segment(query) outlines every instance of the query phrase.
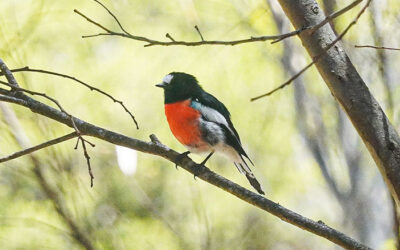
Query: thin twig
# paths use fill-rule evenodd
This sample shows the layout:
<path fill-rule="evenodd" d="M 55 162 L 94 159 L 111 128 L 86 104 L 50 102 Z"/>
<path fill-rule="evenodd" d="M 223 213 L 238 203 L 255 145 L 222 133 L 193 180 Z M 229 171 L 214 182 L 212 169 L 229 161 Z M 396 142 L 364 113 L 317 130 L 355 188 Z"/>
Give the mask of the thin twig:
<path fill-rule="evenodd" d="M 6 85 L 12 89 L 12 91 L 10 92 L 6 91 L 8 90 L 0 89 L 1 90 L 2 90 L 1 94 L 8 95 L 8 94 L 13 95 L 13 91 L 20 91 L 33 95 L 41 96 L 49 100 L 54 103 L 58 107 L 61 112 L 68 116 L 75 131 L 77 135 L 78 139 L 78 141 L 81 140 L 83 147 L 84 155 L 87 160 L 87 163 L 89 171 L 91 182 L 91 188 L 93 185 L 93 180 L 94 178 L 91 169 L 91 167 L 87 151 L 85 145 L 85 143 L 87 143 L 93 147 L 95 146 L 94 144 L 90 142 L 83 138 L 81 131 L 77 128 L 76 124 L 72 115 L 67 112 L 60 104 L 57 100 L 43 93 L 38 92 L 19 87 L 18 84 L 16 86 L 9 84 L 11 83 L 5 82 L 0 80 L 0 84 Z M 22 97 L 22 94 L 21 96 L 18 97 Z"/>
<path fill-rule="evenodd" d="M 146 42 L 145 47 L 148 47 L 156 45 L 165 46 L 179 45 L 188 46 L 213 45 L 236 45 L 251 42 L 261 42 L 269 40 L 274 40 L 279 39 L 283 37 L 288 37 L 293 36 L 299 34 L 302 30 L 295 31 L 280 35 L 265 36 L 251 37 L 247 39 L 243 39 L 227 41 L 210 40 L 198 41 L 195 42 L 179 41 L 172 39 L 169 41 L 160 41 L 152 39 L 146 37 L 133 35 L 129 33 L 112 31 L 95 21 L 91 19 L 79 11 L 75 9 L 74 12 L 86 19 L 89 22 L 97 26 L 107 33 L 98 33 L 98 34 L 82 36 L 82 38 L 85 38 L 101 36 L 109 36 L 111 35 L 124 37 L 139 41 Z M 112 16 L 115 17 L 115 15 Z"/>
<path fill-rule="evenodd" d="M 315 56 L 313 58 L 312 62 L 307 65 L 296 74 L 282 84 L 270 91 L 266 93 L 250 99 L 250 101 L 254 101 L 260 99 L 260 98 L 268 96 L 285 87 L 292 83 L 292 82 L 313 65 L 320 59 L 339 41 L 340 41 L 353 25 L 355 25 L 361 16 L 369 5 L 372 0 L 368 0 L 364 7 L 361 9 L 357 15 L 340 34 L 337 38 L 326 47 L 322 52 Z"/>
<path fill-rule="evenodd" d="M 129 115 L 132 119 L 135 124 L 137 129 L 139 129 L 138 123 L 137 122 L 134 116 L 125 105 L 122 101 L 115 98 L 110 94 L 100 89 L 82 81 L 72 76 L 56 72 L 45 70 L 28 68 L 30 67 L 26 66 L 25 67 L 14 69 L 9 70 L 16 73 L 19 72 L 33 72 L 46 74 L 53 75 L 69 79 L 79 83 L 87 88 L 92 91 L 95 91 L 107 97 L 113 101 L 114 103 L 118 103 Z"/>
<path fill-rule="evenodd" d="M 282 36 L 278 38 L 273 40 L 272 42 L 271 40 L 271 44 L 277 43 L 285 39 L 293 36 L 298 35 L 302 32 L 306 30 L 308 30 L 311 28 L 307 27 L 302 27 L 301 29 L 291 32 L 284 34 L 280 35 Z"/>
<path fill-rule="evenodd" d="M 105 31 L 110 34 L 114 33 L 114 32 L 106 28 L 100 24 L 94 21 L 80 12 L 78 10 L 74 9 L 74 12 L 78 14 L 84 18 L 89 22 L 97 26 Z"/>
<path fill-rule="evenodd" d="M 321 27 L 334 19 L 350 10 L 363 1 L 361 0 L 356 0 L 345 7 L 327 16 L 326 17 L 323 21 L 313 27 L 313 28 L 307 31 L 311 34 L 312 34 Z"/>
<path fill-rule="evenodd" d="M 93 187 L 93 185 L 94 175 L 93 175 L 91 166 L 90 161 L 90 157 L 87 151 L 86 145 L 85 142 L 88 142 L 81 137 L 79 137 L 78 140 L 79 141 L 80 139 L 84 153 L 84 155 L 86 159 L 88 168 L 88 172 L 90 177 L 90 186 Z"/>
<path fill-rule="evenodd" d="M 400 51 L 400 48 L 396 48 L 386 47 L 381 46 L 365 45 L 356 45 L 353 47 L 358 48 L 370 48 L 384 50 L 389 50 Z"/>
<path fill-rule="evenodd" d="M 44 93 L 33 91 L 23 88 L 16 86 L 14 86 L 7 82 L 3 81 L 0 80 L 0 84 L 10 87 L 12 89 L 14 89 L 20 91 L 25 92 L 31 95 L 35 95 L 44 97 L 44 98 L 49 100 L 55 104 L 60 110 L 61 111 L 70 117 L 72 117 L 69 113 L 65 111 L 65 110 L 56 99 L 53 98 Z M 78 134 L 80 134 L 79 130 L 77 129 L 76 129 Z"/>
<path fill-rule="evenodd" d="M 298 30 L 297 30 L 283 34 L 267 36 L 263 36 L 251 37 L 246 39 L 232 40 L 204 40 L 204 39 L 198 27 L 196 25 L 195 28 L 200 36 L 201 41 L 192 42 L 186 41 L 180 41 L 173 39 L 167 32 L 166 37 L 172 41 L 161 41 L 141 36 L 137 36 L 127 32 L 123 27 L 118 19 L 105 5 L 101 3 L 97 0 L 93 0 L 100 4 L 113 18 L 117 23 L 123 32 L 119 32 L 113 31 L 107 28 L 95 21 L 85 15 L 79 11 L 75 9 L 74 12 L 84 18 L 89 22 L 97 26 L 101 29 L 105 31 L 105 33 L 101 33 L 90 35 L 81 36 L 84 38 L 103 36 L 119 36 L 147 43 L 143 47 L 148 47 L 157 45 L 162 46 L 174 46 L 178 45 L 185 46 L 218 45 L 230 45 L 232 46 L 246 43 L 257 42 L 262 42 L 270 40 L 274 43 L 278 42 L 289 37 L 295 36 L 306 30 L 312 30 L 314 31 L 328 22 L 339 16 L 343 14 L 358 4 L 362 0 L 357 0 L 351 4 L 340 10 L 328 16 L 320 23 L 312 27 L 304 27 Z"/>
<path fill-rule="evenodd" d="M 25 155 L 30 154 L 34 152 L 53 145 L 69 140 L 78 136 L 78 135 L 75 131 L 71 133 L 45 142 L 41 144 L 35 146 L 19 151 L 7 156 L 0 158 L 0 163 L 8 161 Z"/>
<path fill-rule="evenodd" d="M 130 33 L 125 30 L 120 22 L 116 16 L 103 4 L 100 1 L 96 0 L 92 0 L 96 2 L 104 8 L 113 18 L 115 20 L 122 31 L 127 34 L 130 35 Z"/>
<path fill-rule="evenodd" d="M 201 39 L 201 41 L 204 41 L 204 39 L 201 32 L 200 31 L 200 30 L 196 24 L 195 26 L 194 26 Z"/>
<path fill-rule="evenodd" d="M 173 42 L 175 42 L 174 38 L 168 33 L 167 32 L 165 36 Z"/>
<path fill-rule="evenodd" d="M 250 99 L 252 101 L 254 101 L 264 97 L 272 95 L 274 93 L 279 90 L 284 88 L 285 87 L 289 85 L 297 78 L 315 63 L 313 60 L 311 63 L 310 63 L 305 67 L 282 84 L 270 91 L 266 93 Z"/>
<path fill-rule="evenodd" d="M 16 90 L 21 91 L 27 93 L 31 95 L 35 95 L 44 97 L 44 98 L 49 100 L 55 104 L 56 104 L 57 107 L 70 118 L 74 128 L 79 137 L 81 137 L 81 133 L 77 127 L 72 117 L 60 104 L 57 100 L 49 96 L 44 93 L 33 91 L 23 88 L 19 87 L 18 85 L 16 86 L 11 85 L 10 83 L 6 82 L 0 80 L 0 84 L 1 84 L 5 85 L 9 87 L 13 90 Z"/>

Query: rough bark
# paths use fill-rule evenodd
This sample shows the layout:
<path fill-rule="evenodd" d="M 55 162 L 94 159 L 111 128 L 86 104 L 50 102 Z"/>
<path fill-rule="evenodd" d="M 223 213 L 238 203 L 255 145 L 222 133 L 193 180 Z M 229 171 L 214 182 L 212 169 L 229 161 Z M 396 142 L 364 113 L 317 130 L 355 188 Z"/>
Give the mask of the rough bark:
<path fill-rule="evenodd" d="M 332 105 L 337 109 L 337 113 L 332 115 L 337 121 L 336 136 L 341 146 L 338 153 L 345 161 L 344 168 L 348 170 L 350 185 L 348 189 L 341 189 L 340 180 L 331 174 L 332 170 L 335 166 L 329 154 L 332 149 L 331 138 L 325 133 L 326 129 L 320 108 L 321 101 L 315 96 L 310 95 L 302 75 L 293 82 L 296 113 L 296 125 L 305 145 L 318 165 L 327 186 L 342 209 L 344 214 L 349 215 L 342 219 L 342 224 L 355 231 L 357 236 L 360 241 L 368 244 L 372 242 L 368 232 L 371 229 L 368 224 L 371 219 L 370 210 L 373 205 L 365 194 L 365 190 L 359 188 L 363 173 L 361 170 L 362 159 L 358 141 L 358 137 L 340 109 L 339 105 Z M 292 40 L 286 39 L 282 41 L 284 50 L 281 60 L 282 65 L 285 70 L 287 78 L 298 73 L 292 61 L 297 56 L 296 52 L 296 47 Z M 289 29 L 290 24 L 285 15 L 281 10 L 278 3 L 272 4 L 268 1 L 273 16 L 279 32 L 282 33 Z M 333 13 L 334 9 L 325 10 L 327 14 Z M 378 185 L 384 186 L 382 182 L 374 182 Z M 334 102 L 332 99 L 329 103 Z"/>
<path fill-rule="evenodd" d="M 399 136 L 393 127 L 382 109 L 371 93 L 363 80 L 348 57 L 341 44 L 337 43 L 321 58 L 316 62 L 316 66 L 320 74 L 331 91 L 332 94 L 340 104 L 353 124 L 376 163 L 388 186 L 398 206 L 399 205 L 400 195 L 400 140 Z M 306 27 L 312 26 L 320 22 L 324 19 L 324 13 L 315 0 L 279 0 L 281 6 L 295 28 Z M 336 37 L 330 25 L 325 25 L 318 30 L 312 33 L 308 32 L 304 32 L 299 35 L 303 45 L 306 49 L 312 58 L 324 52 L 324 50 Z"/>

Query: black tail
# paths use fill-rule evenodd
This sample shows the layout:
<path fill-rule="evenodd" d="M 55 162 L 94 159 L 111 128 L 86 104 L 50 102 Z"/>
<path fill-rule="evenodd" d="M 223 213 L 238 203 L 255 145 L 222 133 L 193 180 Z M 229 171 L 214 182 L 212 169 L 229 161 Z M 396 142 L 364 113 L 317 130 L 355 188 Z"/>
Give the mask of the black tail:
<path fill-rule="evenodd" d="M 250 183 L 257 191 L 259 193 L 263 195 L 265 194 L 261 187 L 260 183 L 257 180 L 251 170 L 241 156 L 242 162 L 240 163 L 238 162 L 234 162 L 235 167 L 236 166 L 240 173 L 244 174 Z"/>
<path fill-rule="evenodd" d="M 246 177 L 250 183 L 257 191 L 259 193 L 263 195 L 265 195 L 264 191 L 262 189 L 260 184 L 254 176 L 255 175 L 251 175 L 246 173 Z"/>

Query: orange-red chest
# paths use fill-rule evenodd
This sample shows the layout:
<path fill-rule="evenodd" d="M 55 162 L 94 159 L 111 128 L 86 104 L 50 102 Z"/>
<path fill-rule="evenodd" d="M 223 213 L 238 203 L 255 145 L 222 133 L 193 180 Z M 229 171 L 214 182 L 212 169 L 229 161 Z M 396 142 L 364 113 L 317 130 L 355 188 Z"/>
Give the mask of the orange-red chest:
<path fill-rule="evenodd" d="M 190 100 L 185 100 L 175 103 L 165 104 L 165 113 L 171 130 L 174 135 L 182 144 L 187 145 L 193 145 L 201 143 L 201 134 L 199 128 L 199 119 L 201 115 L 199 111 L 195 109 L 190 106 L 191 102 Z"/>

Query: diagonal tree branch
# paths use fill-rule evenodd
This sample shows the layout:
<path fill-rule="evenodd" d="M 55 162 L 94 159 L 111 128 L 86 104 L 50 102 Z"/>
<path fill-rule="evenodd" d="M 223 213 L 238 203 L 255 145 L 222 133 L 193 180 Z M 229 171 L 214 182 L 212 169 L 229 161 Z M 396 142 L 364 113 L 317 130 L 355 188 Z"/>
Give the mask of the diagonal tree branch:
<path fill-rule="evenodd" d="M 251 97 L 250 101 L 255 101 L 264 97 L 270 96 L 271 95 L 279 90 L 280 90 L 288 86 L 289 85 L 301 75 L 312 66 L 314 65 L 316 60 L 320 58 L 321 57 L 316 57 L 316 59 L 311 62 L 298 72 L 291 77 L 286 81 L 277 87 L 266 93 L 252 98 Z"/>
<path fill-rule="evenodd" d="M 328 226 L 321 221 L 316 222 L 292 211 L 264 197 L 254 193 L 223 177 L 217 174 L 205 167 L 200 166 L 194 162 L 188 157 L 184 157 L 179 164 L 182 168 L 197 176 L 201 179 L 235 196 L 244 201 L 270 213 L 287 222 L 308 231 L 325 238 L 347 249 L 371 249 L 366 246 L 356 241 L 344 234 Z M 147 142 L 132 138 L 91 124 L 77 118 L 73 117 L 74 122 L 82 134 L 95 137 L 113 144 L 122 146 L 137 150 L 142 152 L 160 156 L 173 163 L 180 154 L 164 145 L 153 135 L 151 137 L 151 142 Z M 17 99 L 16 97 L 0 96 L 0 100 L 10 102 L 30 109 L 32 112 L 37 113 L 57 121 L 73 128 L 72 122 L 68 115 L 43 103 L 39 102 L 28 96 L 22 94 Z M 1 95 L 5 92 L 0 90 Z"/>
<path fill-rule="evenodd" d="M 316 63 L 317 68 L 322 77 L 336 99 L 341 105 L 344 110 L 362 139 L 381 172 L 390 191 L 398 206 L 400 205 L 400 137 L 380 106 L 371 93 L 346 54 L 343 47 L 338 43 L 333 50 L 329 50 L 326 55 Z M 324 18 L 322 11 L 313 12 L 308 9 L 310 5 L 315 6 L 319 9 L 317 2 L 313 0 L 278 0 L 295 28 L 307 24 L 317 23 Z M 306 34 L 301 34 L 300 39 L 311 57 L 318 55 L 325 50 L 326 44 L 335 39 L 335 36 L 330 26 L 324 26 L 312 35 Z M 363 12 L 359 12 L 356 18 L 352 23 L 353 25 Z M 371 0 L 368 0 L 366 4 L 361 11 L 365 10 Z"/>

